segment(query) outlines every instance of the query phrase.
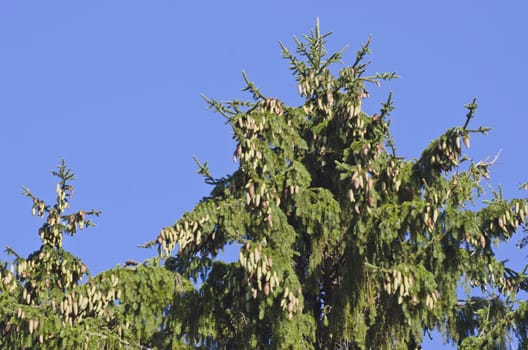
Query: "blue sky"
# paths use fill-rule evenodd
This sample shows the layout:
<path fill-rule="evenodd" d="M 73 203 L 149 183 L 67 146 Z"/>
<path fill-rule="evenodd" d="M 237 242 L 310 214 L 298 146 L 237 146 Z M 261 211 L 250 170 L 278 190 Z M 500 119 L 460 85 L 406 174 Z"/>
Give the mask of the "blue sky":
<path fill-rule="evenodd" d="M 130 259 L 142 260 L 156 254 L 155 250 L 138 249 L 136 245 L 154 238 L 162 227 L 172 224 L 210 191 L 196 172 L 193 156 L 208 162 L 214 174 L 221 176 L 234 170 L 231 155 L 234 147 L 230 132 L 220 116 L 207 111 L 200 94 L 219 99 L 245 98 L 241 73 L 243 69 L 265 94 L 298 104 L 294 80 L 280 54 L 278 40 L 293 48 L 292 36 L 308 33 L 319 16 L 322 32 L 333 31 L 328 47 L 334 50 L 350 45 L 344 61 L 352 64 L 355 51 L 372 34 L 371 72 L 396 71 L 402 78 L 373 90 L 366 111 L 374 112 L 390 90 L 394 92 L 393 133 L 400 156 L 416 158 L 429 142 L 448 128 L 465 122 L 463 106 L 477 96 L 480 107 L 472 126 L 491 126 L 490 136 L 476 136 L 468 153 L 476 159 L 492 158 L 503 150 L 492 172 L 492 185 L 502 185 L 507 197 L 526 195 L 516 189 L 528 179 L 528 167 L 525 154 L 528 120 L 525 109 L 528 53 L 526 16 L 528 5 L 522 1 L 437 1 L 335 1 L 324 7 L 320 1 L 269 1 L 250 5 L 248 1 L 196 2 L 115 0 L 82 2 L 62 1 L 0 2 L 0 182 L 0 246 L 9 245 L 24 256 L 38 248 L 39 219 L 30 217 L 31 202 L 21 194 L 23 185 L 50 202 L 54 197 L 55 181 L 49 173 L 64 158 L 77 175 L 73 208 L 98 209 L 103 211 L 95 227 L 65 241 L 65 247 L 84 260 L 94 274 Z M 514 247 L 519 237 L 499 253 L 524 267 L 527 253 Z"/>

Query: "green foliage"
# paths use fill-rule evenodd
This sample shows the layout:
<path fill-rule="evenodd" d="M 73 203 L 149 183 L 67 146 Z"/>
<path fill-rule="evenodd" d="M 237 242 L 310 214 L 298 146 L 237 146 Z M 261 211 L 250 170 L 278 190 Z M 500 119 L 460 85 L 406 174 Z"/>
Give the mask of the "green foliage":
<path fill-rule="evenodd" d="M 318 26 L 302 40 L 296 39 L 297 49 L 294 55 L 282 44 L 282 52 L 297 82 L 302 106 L 290 107 L 275 98 L 266 96 L 244 75 L 252 101 L 235 100 L 227 102 L 206 99 L 212 109 L 222 114 L 232 129 L 236 147 L 233 157 L 240 167 L 232 174 L 216 180 L 205 165 L 198 163 L 200 172 L 213 187 L 212 193 L 172 226 L 164 228 L 155 241 L 169 268 L 189 278 L 201 277 L 202 283 L 197 294 L 187 300 L 193 313 L 187 315 L 189 346 L 214 348 L 385 349 L 413 349 L 419 347 L 425 333 L 438 328 L 448 341 L 459 344 L 461 348 L 504 348 L 513 333 L 526 345 L 525 304 L 516 297 L 519 289 L 526 289 L 525 276 L 510 269 L 495 257 L 493 244 L 509 239 L 526 219 L 528 208 L 524 199 L 504 200 L 500 191 L 491 190 L 493 197 L 490 201 L 479 200 L 493 162 L 475 162 L 462 153 L 464 144 L 468 149 L 471 135 L 487 133 L 487 128 L 468 129 L 477 107 L 476 99 L 467 105 L 468 112 L 463 126 L 450 129 L 429 145 L 418 160 L 407 160 L 397 155 L 389 130 L 389 114 L 393 108 L 390 94 L 378 113 L 368 114 L 361 109 L 362 101 L 370 96 L 368 88 L 397 77 L 393 72 L 366 76 L 369 41 L 360 48 L 353 64 L 333 73 L 341 62 L 343 51 L 330 54 L 324 49 L 329 34 L 321 34 Z M 240 246 L 239 261 L 230 263 L 219 262 L 215 257 L 228 244 Z M 456 288 L 462 283 L 467 286 L 468 295 L 462 302 Z"/>
<path fill-rule="evenodd" d="M 15 256 L 13 264 L 1 263 L 0 271 L 0 349 L 133 349 L 168 348 L 182 344 L 182 340 L 171 332 L 161 331 L 160 325 L 177 331 L 182 323 L 167 316 L 169 311 L 181 310 L 180 294 L 193 289 L 192 285 L 166 269 L 159 267 L 155 260 L 132 268 L 115 268 L 94 277 L 90 276 L 85 264 L 62 248 L 63 234 L 74 235 L 77 231 L 93 225 L 89 217 L 100 215 L 99 210 L 67 212 L 73 192 L 73 175 L 64 163 L 52 174 L 59 178 L 55 205 L 48 205 L 25 188 L 24 193 L 33 200 L 33 214 L 46 219 L 38 232 L 42 242 L 41 248 L 24 259 L 8 248 L 8 253 Z"/>

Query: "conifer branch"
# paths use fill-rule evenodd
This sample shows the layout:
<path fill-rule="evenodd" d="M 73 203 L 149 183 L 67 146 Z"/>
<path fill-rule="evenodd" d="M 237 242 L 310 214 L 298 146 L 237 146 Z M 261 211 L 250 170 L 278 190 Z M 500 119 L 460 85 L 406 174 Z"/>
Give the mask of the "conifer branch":
<path fill-rule="evenodd" d="M 466 115 L 466 120 L 464 124 L 463 129 L 466 130 L 469 123 L 472 118 L 474 118 L 475 113 L 478 106 L 476 96 L 472 101 L 471 103 L 465 105 L 464 107 L 467 109 L 468 109 L 468 113 Z"/>

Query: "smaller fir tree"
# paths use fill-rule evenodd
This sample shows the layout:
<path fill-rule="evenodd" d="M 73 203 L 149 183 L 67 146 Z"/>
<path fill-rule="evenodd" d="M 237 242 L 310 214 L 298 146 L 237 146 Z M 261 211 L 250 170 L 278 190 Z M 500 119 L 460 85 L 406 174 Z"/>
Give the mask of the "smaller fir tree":
<path fill-rule="evenodd" d="M 70 202 L 74 192 L 71 182 L 75 177 L 63 162 L 52 174 L 60 179 L 56 188 L 57 195 L 54 205 L 49 205 L 25 188 L 23 193 L 33 201 L 32 213 L 45 219 L 38 232 L 42 242 L 41 247 L 24 259 L 8 247 L 8 253 L 16 258 L 10 266 L 7 262 L 0 264 L 0 349 L 139 349 L 170 348 L 183 341 L 160 332 L 160 325 L 173 329 L 178 329 L 178 323 L 172 317 L 166 317 L 169 304 L 175 313 L 179 306 L 177 291 L 182 291 L 193 288 L 176 275 L 159 266 L 156 259 L 127 268 L 116 267 L 92 278 L 82 261 L 62 248 L 63 235 L 74 236 L 78 231 L 94 225 L 89 217 L 101 215 L 97 210 L 69 212 Z"/>

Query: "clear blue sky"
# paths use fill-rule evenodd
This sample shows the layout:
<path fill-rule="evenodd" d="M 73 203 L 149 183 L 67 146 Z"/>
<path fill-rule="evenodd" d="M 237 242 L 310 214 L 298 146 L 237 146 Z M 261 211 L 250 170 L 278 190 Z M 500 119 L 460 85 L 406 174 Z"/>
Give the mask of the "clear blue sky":
<path fill-rule="evenodd" d="M 372 91 L 367 111 L 373 112 L 391 89 L 394 93 L 393 134 L 401 156 L 418 157 L 424 147 L 447 128 L 464 123 L 464 104 L 478 96 L 480 107 L 474 124 L 493 127 L 489 136 L 473 138 L 469 154 L 477 159 L 492 158 L 499 150 L 503 151 L 492 172 L 492 184 L 501 184 L 507 197 L 526 195 L 516 189 L 528 179 L 526 148 L 528 117 L 525 109 L 528 53 L 526 16 L 528 5 L 523 1 L 498 2 L 494 1 L 330 1 L 325 7 L 321 1 L 212 2 L 143 1 L 5 1 L 0 3 L 0 221 L 0 246 L 9 245 L 24 256 L 38 248 L 39 219 L 30 217 L 31 202 L 21 194 L 23 184 L 45 199 L 54 200 L 55 179 L 48 173 L 64 158 L 77 175 L 73 208 L 96 208 L 104 211 L 95 228 L 83 232 L 64 244 L 96 273 L 129 259 L 141 260 L 156 254 L 155 250 L 138 249 L 136 245 L 156 237 L 161 227 L 173 224 L 183 212 L 191 209 L 209 190 L 196 171 L 193 155 L 209 163 L 215 175 L 221 176 L 234 170 L 231 155 L 234 147 L 230 132 L 220 116 L 207 111 L 200 94 L 220 99 L 249 97 L 240 91 L 243 86 L 242 69 L 268 95 L 297 104 L 295 82 L 280 54 L 278 40 L 293 48 L 292 36 L 309 32 L 319 16 L 322 31 L 332 31 L 330 49 L 351 45 L 344 61 L 352 63 L 356 48 L 372 34 L 372 71 L 396 71 L 402 78 Z M 524 267 L 527 253 L 514 247 L 518 237 L 500 253 Z"/>

